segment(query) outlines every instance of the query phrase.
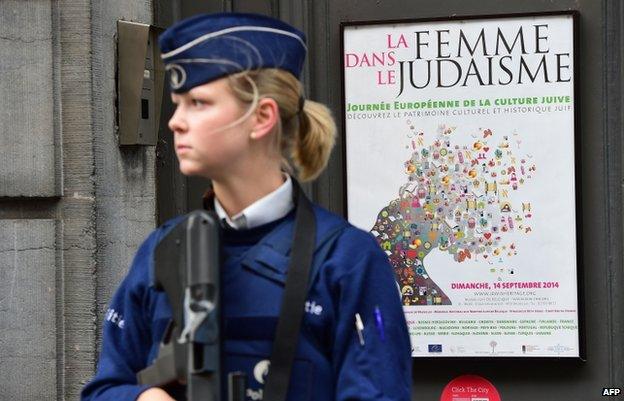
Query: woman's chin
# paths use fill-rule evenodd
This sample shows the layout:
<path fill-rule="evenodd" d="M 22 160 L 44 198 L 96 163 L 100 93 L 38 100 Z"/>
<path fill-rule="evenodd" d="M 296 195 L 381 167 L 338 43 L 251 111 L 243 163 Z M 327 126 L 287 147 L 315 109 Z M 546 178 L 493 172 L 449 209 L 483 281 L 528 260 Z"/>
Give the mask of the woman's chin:
<path fill-rule="evenodd" d="M 199 167 L 194 163 L 189 161 L 183 160 L 181 160 L 179 164 L 179 169 L 182 174 L 186 176 L 196 176 L 201 175 L 201 171 Z"/>

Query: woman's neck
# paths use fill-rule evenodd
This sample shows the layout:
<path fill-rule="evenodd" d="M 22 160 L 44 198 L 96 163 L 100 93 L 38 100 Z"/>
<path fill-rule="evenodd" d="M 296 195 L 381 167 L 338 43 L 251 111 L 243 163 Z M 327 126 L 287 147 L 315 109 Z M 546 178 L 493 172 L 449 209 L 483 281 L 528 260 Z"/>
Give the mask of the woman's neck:
<path fill-rule="evenodd" d="M 239 213 L 247 207 L 263 197 L 279 188 L 284 182 L 284 175 L 278 167 L 277 169 L 263 170 L 244 175 L 231 176 L 218 180 L 213 180 L 213 189 L 216 197 L 227 214 L 231 217 Z"/>

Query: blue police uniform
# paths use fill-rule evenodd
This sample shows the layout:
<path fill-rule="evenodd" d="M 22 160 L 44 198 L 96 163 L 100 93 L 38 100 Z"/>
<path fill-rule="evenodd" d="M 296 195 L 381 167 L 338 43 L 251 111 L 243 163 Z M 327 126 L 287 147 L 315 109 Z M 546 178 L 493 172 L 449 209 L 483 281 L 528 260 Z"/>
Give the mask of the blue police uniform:
<path fill-rule="evenodd" d="M 410 400 L 411 362 L 409 336 L 392 269 L 385 255 L 371 235 L 350 225 L 341 218 L 319 207 L 314 207 L 317 224 L 316 246 L 311 283 L 287 400 Z M 242 371 L 248 374 L 247 400 L 260 400 L 284 286 L 295 214 L 291 212 L 279 220 L 248 230 L 224 230 L 224 249 L 226 261 L 222 269 L 225 371 Z M 150 364 L 157 355 L 159 342 L 171 317 L 171 310 L 165 295 L 150 286 L 150 272 L 154 249 L 159 240 L 174 226 L 178 219 L 174 219 L 153 232 L 139 249 L 129 273 L 113 298 L 104 327 L 104 339 L 97 374 L 82 392 L 83 401 L 133 400 L 148 387 L 136 384 L 135 373 Z M 355 325 L 355 313 L 361 315 L 364 325 L 362 346 Z M 375 307 L 381 312 L 383 322 L 380 327 L 375 320 Z"/>
<path fill-rule="evenodd" d="M 354 227 L 342 218 L 314 205 L 316 224 L 315 248 L 304 315 L 299 336 L 287 399 L 293 401 L 368 400 L 410 400 L 411 348 L 397 284 L 387 257 L 370 234 Z M 285 206 L 284 212 L 249 228 L 224 229 L 222 241 L 224 261 L 221 271 L 223 362 L 222 377 L 233 371 L 244 371 L 248 376 L 247 400 L 261 400 L 283 294 L 292 244 L 295 214 L 291 206 Z M 196 86 L 239 71 L 261 68 L 279 68 L 300 76 L 306 49 L 304 34 L 289 25 L 271 18 L 248 14 L 215 14 L 185 20 L 168 29 L 159 40 L 171 88 L 174 92 L 185 92 Z M 137 385 L 136 374 L 154 361 L 164 332 L 173 314 L 165 294 L 150 286 L 155 246 L 182 219 L 177 217 L 151 233 L 137 252 L 129 272 L 115 294 L 105 318 L 102 349 L 96 374 L 83 390 L 82 401 L 133 401 L 149 386 Z M 364 325 L 356 325 L 356 315 Z"/>

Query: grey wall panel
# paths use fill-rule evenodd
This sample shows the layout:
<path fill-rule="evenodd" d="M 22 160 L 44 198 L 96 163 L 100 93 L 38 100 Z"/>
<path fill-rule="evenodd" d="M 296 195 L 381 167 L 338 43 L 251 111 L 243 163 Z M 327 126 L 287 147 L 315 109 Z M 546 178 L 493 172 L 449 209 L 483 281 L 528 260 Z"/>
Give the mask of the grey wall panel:
<path fill-rule="evenodd" d="M 56 319 L 55 224 L 54 220 L 0 220 L 0 398 L 4 400 L 21 400 L 25 401 L 56 400 Z"/>
<path fill-rule="evenodd" d="M 203 1 L 175 0 L 171 2 L 178 6 L 179 9 L 176 15 L 175 21 L 191 16 L 203 13 L 214 13 L 231 10 L 233 0 L 217 0 Z M 163 0 L 156 0 L 161 1 Z"/>
<path fill-rule="evenodd" d="M 343 163 L 342 152 L 340 113 L 339 101 L 340 97 L 340 81 L 336 81 L 336 77 L 340 78 L 340 56 L 339 52 L 340 46 L 339 30 L 337 25 L 338 19 L 331 17 L 330 0 L 320 0 L 313 3 L 307 16 L 310 20 L 304 25 L 309 28 L 306 32 L 308 37 L 308 75 L 309 97 L 313 100 L 326 104 L 334 114 L 338 128 L 338 133 L 335 147 L 330 158 L 326 169 L 313 184 L 314 200 L 320 204 L 338 214 L 343 214 L 343 176 L 342 167 Z"/>
<path fill-rule="evenodd" d="M 138 247 L 156 224 L 155 185 L 155 146 L 127 147 L 119 148 L 116 130 L 116 112 L 115 108 L 116 86 L 115 74 L 116 44 L 116 21 L 120 19 L 148 24 L 152 23 L 152 6 L 150 1 L 121 1 L 91 1 L 92 53 L 92 69 L 91 73 L 93 104 L 93 143 L 95 166 L 95 189 L 96 193 L 97 281 L 96 299 L 97 343 L 101 342 L 101 323 L 112 294 L 127 271 Z"/>
<path fill-rule="evenodd" d="M 624 165 L 622 161 L 624 122 L 624 3 L 620 0 L 606 0 L 603 10 L 605 22 L 605 38 L 603 48 L 605 67 L 605 82 L 604 105 L 606 136 L 605 146 L 607 155 L 606 164 L 608 179 L 608 205 L 606 219 L 608 226 L 608 274 L 606 278 L 610 303 L 608 316 L 610 328 L 609 351 L 611 368 L 608 382 L 610 386 L 617 387 L 624 376 L 624 342 L 621 337 L 624 332 L 624 315 L 623 311 L 624 297 L 621 290 L 624 286 L 624 264 L 622 248 L 624 235 L 623 214 L 623 189 L 621 183 L 624 176 Z"/>
<path fill-rule="evenodd" d="M 58 8 L 60 43 L 62 57 L 60 61 L 61 77 L 59 93 L 61 100 L 63 179 L 64 194 L 57 211 L 60 228 L 58 237 L 59 247 L 62 251 L 60 280 L 62 287 L 62 296 L 59 300 L 63 314 L 59 329 L 58 344 L 62 354 L 59 358 L 59 379 L 61 383 L 58 399 L 75 400 L 79 398 L 79 393 L 86 380 L 91 376 L 96 358 L 94 302 L 95 298 L 95 204 L 92 115 L 91 46 L 91 2 L 87 0 L 58 0 L 53 3 Z"/>
<path fill-rule="evenodd" d="M 232 10 L 236 12 L 253 13 L 268 15 L 277 17 L 277 1 L 273 0 L 258 0 L 252 1 L 236 0 L 232 0 Z"/>
<path fill-rule="evenodd" d="M 0 95 L 0 146 L 2 153 L 0 160 L 0 196 L 48 197 L 59 195 L 55 158 L 54 89 L 53 30 L 51 1 L 1 1 L 0 6 Z"/>
<path fill-rule="evenodd" d="M 168 122 L 174 111 L 169 93 L 169 89 L 166 84 L 162 103 L 157 145 L 156 150 L 156 172 L 155 170 L 157 222 L 161 224 L 174 216 L 185 213 L 187 209 L 187 178 L 179 172 L 177 159 L 173 147 L 173 136 L 168 127 Z M 170 26 L 176 21 L 180 19 L 182 15 L 223 11 L 223 1 L 199 2 L 182 2 L 166 0 L 154 0 L 153 5 L 153 24 L 164 28 Z"/>

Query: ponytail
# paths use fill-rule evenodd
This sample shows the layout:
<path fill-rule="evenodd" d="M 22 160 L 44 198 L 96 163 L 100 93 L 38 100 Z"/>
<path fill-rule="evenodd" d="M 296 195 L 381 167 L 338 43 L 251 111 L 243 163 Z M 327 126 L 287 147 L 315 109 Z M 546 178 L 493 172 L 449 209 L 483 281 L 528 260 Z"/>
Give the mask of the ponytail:
<path fill-rule="evenodd" d="M 314 179 L 323 171 L 327 164 L 332 149 L 335 143 L 336 127 L 334 120 L 329 109 L 324 105 L 315 101 L 306 100 L 300 116 L 300 122 L 294 145 L 291 151 L 291 156 L 298 169 L 298 176 L 301 181 L 308 181 Z"/>

